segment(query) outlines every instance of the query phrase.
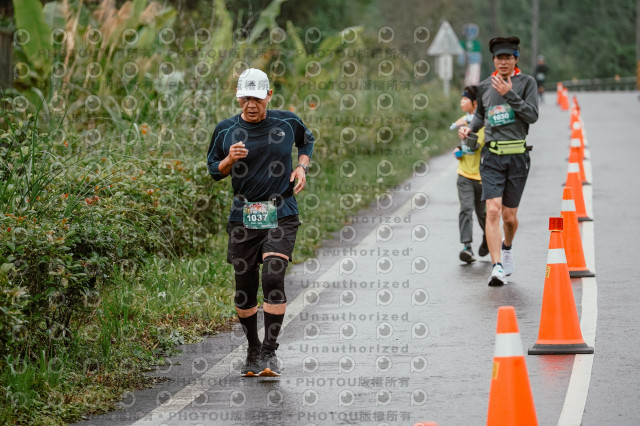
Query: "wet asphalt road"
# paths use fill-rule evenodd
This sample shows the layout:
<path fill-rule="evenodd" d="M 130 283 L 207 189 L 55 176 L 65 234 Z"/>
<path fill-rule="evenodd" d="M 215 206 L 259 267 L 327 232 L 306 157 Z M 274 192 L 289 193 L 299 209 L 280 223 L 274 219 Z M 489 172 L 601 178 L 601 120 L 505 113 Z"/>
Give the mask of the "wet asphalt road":
<path fill-rule="evenodd" d="M 200 344 L 185 346 L 183 356 L 174 358 L 173 364 L 153 374 L 172 378 L 155 388 L 124 395 L 121 411 L 93 418 L 81 425 L 117 425 L 366 424 L 404 425 L 431 419 L 441 425 L 478 425 L 486 422 L 498 306 L 515 305 L 525 351 L 537 338 L 549 238 L 548 217 L 559 215 L 569 142 L 569 113 L 560 111 L 551 95 L 541 107 L 540 121 L 531 128 L 529 140 L 533 145 L 532 166 L 519 214 L 520 226 L 514 245 L 516 270 L 506 287 L 492 289 L 485 284 L 491 268 L 488 256 L 470 265 L 461 264 L 457 257 L 460 247 L 457 223 L 456 160 L 450 155 L 432 158 L 427 173 L 411 179 L 359 216 L 319 250 L 316 259 L 290 267 L 287 282 L 289 307 L 278 353 L 285 366 L 280 379 L 242 378 L 234 371 L 245 358 L 241 328 L 209 338 Z M 640 203 L 634 160 L 640 156 L 635 128 L 640 104 L 635 93 L 578 93 L 591 156 L 595 257 L 598 304 L 597 333 L 586 406 L 582 420 L 584 425 L 640 425 L 639 324 L 637 320 L 640 274 L 634 259 L 640 232 L 636 225 Z M 526 356 L 526 361 L 540 425 L 557 424 L 564 405 L 575 356 Z M 581 311 L 582 284 L 579 279 L 572 281 L 579 315 Z M 476 223 L 474 251 L 482 238 Z M 307 214 L 302 218 L 309 223 L 319 219 Z"/>
<path fill-rule="evenodd" d="M 637 224 L 640 217 L 640 188 L 634 184 L 636 178 L 635 167 L 625 159 L 634 158 L 640 155 L 640 148 L 637 125 L 640 114 L 640 99 L 636 93 L 618 94 L 611 93 L 607 95 L 587 94 L 580 97 L 584 106 L 582 115 L 588 134 L 594 172 L 593 190 L 595 223 L 595 250 L 598 286 L 598 326 L 592 378 L 583 421 L 584 426 L 609 424 L 624 425 L 640 425 L 640 375 L 638 371 L 640 364 L 640 323 L 638 319 L 640 310 L 640 267 L 634 245 L 640 238 L 640 229 Z"/>

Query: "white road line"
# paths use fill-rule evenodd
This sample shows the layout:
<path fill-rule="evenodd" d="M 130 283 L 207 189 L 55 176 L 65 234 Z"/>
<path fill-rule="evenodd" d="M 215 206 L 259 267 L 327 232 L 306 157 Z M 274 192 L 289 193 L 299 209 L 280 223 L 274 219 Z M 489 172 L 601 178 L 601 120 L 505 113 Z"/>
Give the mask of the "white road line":
<path fill-rule="evenodd" d="M 585 173 L 585 177 L 587 182 L 590 183 L 592 182 L 592 170 L 591 161 L 587 158 L 586 157 L 583 161 L 583 165 Z M 585 156 L 587 152 L 585 148 Z"/>
<path fill-rule="evenodd" d="M 593 355 L 581 355 L 579 354 L 575 356 L 573 369 L 563 408 L 558 423 L 559 426 L 577 426 L 581 425 L 583 413 L 586 403 L 588 392 L 593 361 Z"/>
<path fill-rule="evenodd" d="M 161 425 L 171 420 L 183 409 L 212 387 L 212 383 L 216 383 L 216 379 L 224 377 L 230 373 L 230 367 L 234 359 L 239 358 L 244 359 L 246 355 L 246 343 L 238 346 L 190 384 L 186 386 L 174 394 L 166 401 L 137 421 L 131 426 L 144 426 Z M 286 314 L 281 328 L 285 328 L 305 307 L 304 298 L 305 292 L 301 292 L 294 300 L 287 304 Z M 376 230 L 374 227 L 354 249 L 358 250 L 368 246 L 376 246 Z M 337 262 L 315 281 L 327 281 L 332 277 L 339 275 L 339 262 Z M 404 217 L 412 211 L 412 200 L 410 199 L 392 213 L 397 216 Z M 322 293 L 326 287 L 321 286 L 315 290 L 318 295 Z M 415 192 L 421 192 L 422 187 Z M 259 331 L 263 333 L 264 327 Z"/>
<path fill-rule="evenodd" d="M 592 202 L 591 202 L 593 190 L 591 185 L 583 185 L 583 195 L 585 202 L 585 207 L 587 216 L 595 220 Z M 583 251 L 587 251 L 587 247 L 585 246 L 584 237 L 583 238 Z M 583 225 L 586 222 L 582 222 Z M 583 231 L 584 233 L 584 226 Z"/>
<path fill-rule="evenodd" d="M 571 375 L 562 411 L 558 422 L 558 426 L 576 426 L 581 424 L 588 393 L 593 363 L 593 355 L 583 355 L 577 354 L 575 358 Z M 581 321 L 581 329 L 584 340 L 590 346 L 595 347 L 595 342 L 597 319 L 597 284 L 595 278 L 582 278 Z M 581 235 L 586 264 L 590 271 L 595 272 L 595 251 L 594 222 L 581 222 Z M 583 191 L 587 213 L 591 218 L 593 216 L 592 186 L 584 186 Z M 590 162 L 585 165 L 585 173 L 588 181 L 592 182 Z"/>

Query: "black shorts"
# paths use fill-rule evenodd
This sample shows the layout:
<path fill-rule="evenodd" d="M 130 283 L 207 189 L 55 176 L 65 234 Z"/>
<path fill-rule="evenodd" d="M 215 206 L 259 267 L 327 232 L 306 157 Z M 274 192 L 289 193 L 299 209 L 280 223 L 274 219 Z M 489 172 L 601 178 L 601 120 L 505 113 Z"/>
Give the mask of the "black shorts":
<path fill-rule="evenodd" d="M 498 155 L 490 152 L 486 144 L 482 151 L 480 165 L 480 171 L 483 191 L 482 196 L 483 201 L 494 198 L 502 197 L 502 205 L 509 208 L 514 208 L 518 207 L 524 190 L 530 167 L 530 159 L 528 151 L 522 154 Z"/>
<path fill-rule="evenodd" d="M 262 263 L 262 253 L 273 252 L 286 255 L 290 262 L 296 239 L 297 230 L 301 223 L 296 214 L 278 219 L 278 227 L 270 229 L 249 229 L 245 228 L 242 222 L 228 222 L 226 229 L 229 236 L 227 258 L 227 262 L 235 265 L 239 262 L 250 266 Z"/>

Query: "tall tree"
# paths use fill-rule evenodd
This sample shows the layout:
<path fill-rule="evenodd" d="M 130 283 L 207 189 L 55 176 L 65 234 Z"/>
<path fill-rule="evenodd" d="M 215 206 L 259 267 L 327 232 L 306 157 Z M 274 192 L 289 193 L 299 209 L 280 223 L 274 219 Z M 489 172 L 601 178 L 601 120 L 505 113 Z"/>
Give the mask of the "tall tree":
<path fill-rule="evenodd" d="M 489 0 L 490 22 L 491 26 L 490 31 L 490 38 L 498 36 L 500 32 L 498 14 L 499 4 L 499 0 Z"/>
<path fill-rule="evenodd" d="M 636 17 L 636 69 L 637 85 L 637 89 L 640 90 L 640 0 L 637 0 Z"/>
<path fill-rule="evenodd" d="M 535 69 L 537 60 L 538 52 L 538 37 L 539 15 L 539 0 L 533 0 L 532 9 L 532 29 L 531 40 L 532 62 L 532 69 Z"/>

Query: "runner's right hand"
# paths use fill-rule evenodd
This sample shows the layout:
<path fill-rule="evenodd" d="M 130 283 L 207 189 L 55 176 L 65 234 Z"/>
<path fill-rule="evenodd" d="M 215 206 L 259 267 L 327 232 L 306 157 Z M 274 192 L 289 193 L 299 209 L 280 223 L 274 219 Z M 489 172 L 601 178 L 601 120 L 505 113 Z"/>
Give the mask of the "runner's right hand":
<path fill-rule="evenodd" d="M 239 160 L 246 157 L 248 154 L 248 149 L 246 149 L 244 143 L 241 141 L 231 145 L 228 156 L 230 160 L 234 163 Z"/>
<path fill-rule="evenodd" d="M 471 133 L 471 129 L 468 127 L 460 127 L 458 130 L 458 134 L 460 138 L 460 139 L 464 139 Z"/>

